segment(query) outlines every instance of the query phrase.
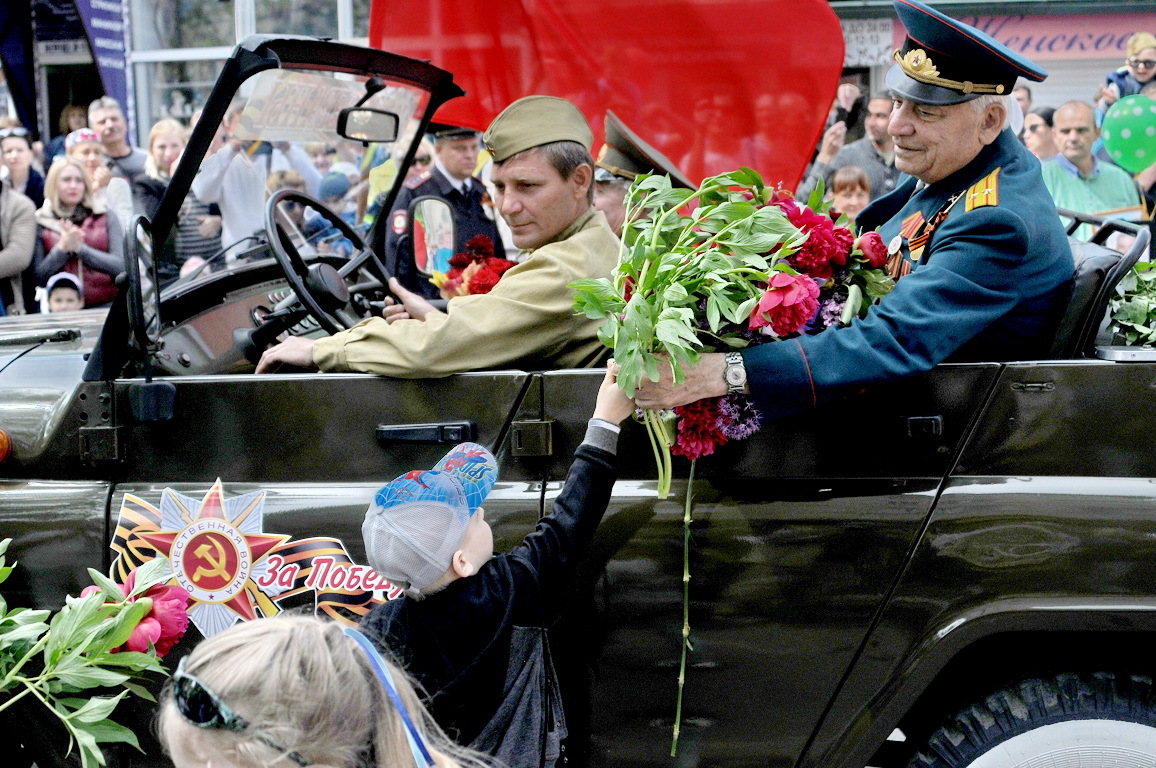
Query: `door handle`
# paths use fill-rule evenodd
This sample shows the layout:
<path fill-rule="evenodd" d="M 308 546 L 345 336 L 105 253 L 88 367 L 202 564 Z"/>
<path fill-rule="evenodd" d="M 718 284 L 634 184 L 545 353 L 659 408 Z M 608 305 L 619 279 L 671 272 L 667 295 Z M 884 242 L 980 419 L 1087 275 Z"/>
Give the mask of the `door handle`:
<path fill-rule="evenodd" d="M 476 424 L 470 421 L 447 422 L 416 424 L 403 424 L 395 425 L 379 424 L 376 429 L 376 440 L 383 445 L 397 443 L 443 444 L 455 445 L 464 442 L 470 442 L 476 439 Z"/>

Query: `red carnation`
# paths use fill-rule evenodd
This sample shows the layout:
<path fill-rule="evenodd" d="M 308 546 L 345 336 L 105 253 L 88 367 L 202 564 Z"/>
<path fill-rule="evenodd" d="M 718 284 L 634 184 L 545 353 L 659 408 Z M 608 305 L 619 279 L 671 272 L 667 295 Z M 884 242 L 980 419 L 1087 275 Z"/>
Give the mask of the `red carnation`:
<path fill-rule="evenodd" d="M 487 235 L 479 234 L 470 239 L 466 244 L 466 250 L 478 257 L 484 258 L 494 257 L 494 248 L 492 240 Z"/>
<path fill-rule="evenodd" d="M 716 449 L 727 442 L 728 438 L 717 429 L 719 414 L 718 398 L 707 398 L 674 408 L 678 416 L 677 437 L 671 448 L 671 454 L 684 456 L 692 460 L 713 454 Z"/>
<path fill-rule="evenodd" d="M 769 325 L 775 335 L 782 337 L 798 332 L 809 323 L 817 311 L 820 290 L 814 279 L 806 275 L 792 275 L 785 272 L 776 272 L 769 281 L 768 289 L 756 306 L 750 320 L 750 328 L 755 329 Z"/>
<path fill-rule="evenodd" d="M 887 249 L 880 234 L 875 231 L 870 231 L 861 235 L 856 242 L 854 247 L 861 252 L 863 259 L 870 268 L 882 268 L 889 260 Z"/>
<path fill-rule="evenodd" d="M 465 268 L 475 260 L 472 254 L 468 252 L 459 252 L 452 256 L 449 261 L 449 265 L 454 268 L 461 269 Z"/>
<path fill-rule="evenodd" d="M 485 266 L 499 276 L 502 275 L 509 269 L 516 266 L 516 262 L 511 261 L 507 259 L 499 257 L 489 257 L 484 260 Z"/>
<path fill-rule="evenodd" d="M 497 283 L 499 281 L 500 275 L 487 266 L 483 266 L 475 272 L 470 278 L 468 284 L 468 291 L 470 295 L 489 293 Z"/>

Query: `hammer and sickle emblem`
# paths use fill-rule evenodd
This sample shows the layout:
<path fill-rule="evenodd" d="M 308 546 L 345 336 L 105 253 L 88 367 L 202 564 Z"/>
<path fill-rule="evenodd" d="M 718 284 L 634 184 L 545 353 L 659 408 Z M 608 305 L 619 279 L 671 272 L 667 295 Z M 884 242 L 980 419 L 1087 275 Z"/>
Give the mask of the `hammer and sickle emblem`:
<path fill-rule="evenodd" d="M 228 580 L 230 574 L 225 570 L 226 560 L 226 555 L 222 544 L 214 538 L 210 538 L 208 542 L 197 547 L 194 554 L 203 561 L 207 561 L 213 568 L 209 569 L 199 564 L 192 578 L 194 582 L 199 582 L 202 577 L 217 577 Z M 211 556 L 210 548 L 215 549 L 216 559 Z"/>

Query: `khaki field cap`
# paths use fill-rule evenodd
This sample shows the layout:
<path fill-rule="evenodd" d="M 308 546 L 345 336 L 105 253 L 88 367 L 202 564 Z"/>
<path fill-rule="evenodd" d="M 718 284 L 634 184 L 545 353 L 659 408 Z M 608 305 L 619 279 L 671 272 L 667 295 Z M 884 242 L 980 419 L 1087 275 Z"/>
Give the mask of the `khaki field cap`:
<path fill-rule="evenodd" d="M 593 144 L 593 134 L 585 117 L 571 102 L 557 97 L 536 95 L 524 97 L 510 104 L 495 118 L 483 136 L 483 141 L 495 162 L 501 162 L 518 153 L 531 148 L 558 141 L 575 141 L 590 150 Z"/>

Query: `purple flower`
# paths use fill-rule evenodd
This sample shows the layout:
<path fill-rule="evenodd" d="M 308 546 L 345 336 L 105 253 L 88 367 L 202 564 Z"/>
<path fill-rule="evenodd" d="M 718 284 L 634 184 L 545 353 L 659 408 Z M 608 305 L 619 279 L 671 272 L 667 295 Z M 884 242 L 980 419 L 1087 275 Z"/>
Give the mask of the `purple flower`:
<path fill-rule="evenodd" d="M 744 439 L 755 433 L 761 427 L 761 414 L 755 407 L 751 399 L 745 395 L 737 394 L 720 397 L 718 409 L 719 413 L 716 427 L 729 439 Z"/>
<path fill-rule="evenodd" d="M 837 325 L 840 321 L 843 310 L 846 304 L 847 298 L 846 294 L 837 294 L 821 303 L 819 317 L 820 317 L 821 327 L 825 328 L 833 325 Z"/>

